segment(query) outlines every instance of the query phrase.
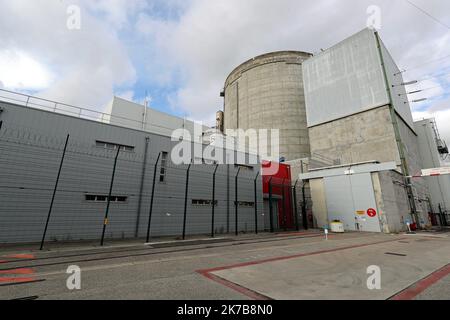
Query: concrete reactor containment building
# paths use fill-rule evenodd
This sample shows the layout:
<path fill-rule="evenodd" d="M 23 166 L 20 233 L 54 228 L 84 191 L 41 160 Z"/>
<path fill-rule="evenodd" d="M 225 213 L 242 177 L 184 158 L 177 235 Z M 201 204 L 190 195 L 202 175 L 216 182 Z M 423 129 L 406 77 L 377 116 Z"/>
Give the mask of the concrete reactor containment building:
<path fill-rule="evenodd" d="M 224 129 L 241 129 L 245 130 L 252 129 L 280 129 L 280 156 L 286 160 L 291 160 L 310 157 L 310 150 L 306 114 L 303 79 L 302 74 L 302 65 L 304 61 L 312 56 L 312 54 L 298 51 L 281 51 L 265 54 L 251 59 L 237 67 L 228 77 L 225 84 L 223 95 L 225 99 L 224 106 Z"/>

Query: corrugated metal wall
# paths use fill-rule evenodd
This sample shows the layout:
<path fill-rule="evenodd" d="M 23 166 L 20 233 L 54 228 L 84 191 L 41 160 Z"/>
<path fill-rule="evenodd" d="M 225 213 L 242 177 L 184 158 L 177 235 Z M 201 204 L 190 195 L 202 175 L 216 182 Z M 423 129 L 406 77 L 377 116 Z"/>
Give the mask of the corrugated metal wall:
<path fill-rule="evenodd" d="M 46 238 L 48 241 L 100 239 L 105 215 L 106 203 L 86 201 L 86 195 L 108 195 L 116 151 L 96 147 L 96 140 L 134 147 L 134 152 L 123 151 L 119 154 L 112 195 L 127 197 L 127 201 L 111 203 L 106 234 L 106 239 L 145 237 L 147 230 L 154 168 L 159 152 L 164 151 L 170 153 L 175 143 L 166 137 L 49 112 L 4 103 L 0 103 L 4 111 L 0 116 L 2 123 L 0 133 L 0 243 L 33 242 L 41 240 L 67 134 L 70 134 L 69 142 Z M 169 161 L 166 168 L 165 182 L 160 182 L 160 164 L 157 169 L 151 231 L 151 236 L 182 236 L 187 166 L 178 166 Z M 192 204 L 192 199 L 211 200 L 214 165 L 193 165 L 190 172 L 190 181 L 188 191 L 186 234 L 211 234 L 211 206 L 196 206 Z M 215 228 L 217 233 L 235 232 L 234 182 L 237 169 L 234 165 L 220 165 L 217 172 L 216 189 Z M 254 202 L 254 180 L 260 168 L 256 165 L 253 170 L 240 170 L 238 201 Z M 255 207 L 239 207 L 239 232 L 253 232 L 255 223 Z M 257 184 L 259 230 L 264 228 L 262 185 L 260 177 Z M 147 136 L 149 143 L 142 193 L 142 205 L 139 213 L 140 190 L 144 161 L 144 153 Z M 227 207 L 227 178 L 230 182 L 229 203 Z"/>

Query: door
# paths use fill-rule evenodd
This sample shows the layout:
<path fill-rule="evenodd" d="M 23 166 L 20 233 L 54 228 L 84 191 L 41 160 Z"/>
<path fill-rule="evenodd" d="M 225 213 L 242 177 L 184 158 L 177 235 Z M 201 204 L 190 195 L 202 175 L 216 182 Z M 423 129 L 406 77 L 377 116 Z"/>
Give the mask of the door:
<path fill-rule="evenodd" d="M 325 188 L 328 216 L 329 221 L 337 220 L 341 221 L 344 225 L 345 230 L 354 231 L 381 232 L 378 212 L 376 204 L 371 175 L 369 172 L 362 174 L 348 175 L 342 176 L 328 177 L 324 178 L 324 182 Z"/>

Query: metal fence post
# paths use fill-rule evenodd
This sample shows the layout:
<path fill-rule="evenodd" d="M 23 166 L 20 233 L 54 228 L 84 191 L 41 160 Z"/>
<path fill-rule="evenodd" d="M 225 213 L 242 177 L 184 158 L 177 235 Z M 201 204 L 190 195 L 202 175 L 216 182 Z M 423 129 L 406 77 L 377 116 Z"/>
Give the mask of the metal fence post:
<path fill-rule="evenodd" d="M 285 183 L 286 179 L 284 178 L 282 181 L 281 190 L 282 194 L 283 210 L 283 227 L 284 231 L 287 231 L 287 213 L 285 193 Z"/>
<path fill-rule="evenodd" d="M 439 204 L 439 210 L 442 223 L 442 226 L 446 226 L 448 225 L 447 220 L 446 214 L 444 214 L 444 212 L 442 208 L 442 206 L 443 205 Z"/>
<path fill-rule="evenodd" d="M 216 179 L 216 175 L 219 165 L 216 165 L 213 175 L 213 179 L 212 204 L 212 220 L 211 233 L 211 237 L 214 238 L 215 232 L 214 228 L 215 226 L 215 197 Z"/>
<path fill-rule="evenodd" d="M 235 177 L 235 234 L 237 237 L 239 233 L 238 230 L 238 209 L 239 205 L 238 200 L 238 179 L 241 169 L 239 166 L 238 171 Z"/>
<path fill-rule="evenodd" d="M 295 219 L 296 231 L 298 231 L 300 230 L 299 225 L 298 212 L 297 195 L 297 185 L 299 181 L 299 179 L 297 179 L 293 188 L 293 196 L 295 215 Z"/>
<path fill-rule="evenodd" d="M 145 146 L 143 164 L 141 176 L 140 188 L 139 193 L 138 205 L 136 222 L 135 231 L 135 238 L 137 238 L 139 234 L 139 227 L 141 214 L 142 202 L 145 177 L 147 162 L 148 150 L 150 138 L 146 136 L 145 141 Z"/>
<path fill-rule="evenodd" d="M 305 185 L 306 185 L 305 181 L 303 181 L 302 188 L 302 196 L 303 200 L 302 205 L 302 213 L 303 225 L 305 230 L 308 230 L 308 221 L 307 212 L 306 207 L 307 209 L 306 196 L 306 190 Z"/>
<path fill-rule="evenodd" d="M 187 202 L 188 198 L 189 182 L 190 173 L 191 165 L 193 164 L 189 164 L 187 171 L 186 182 L 185 196 L 184 213 L 183 226 L 183 230 L 182 239 L 185 240 L 186 233 L 186 229 L 187 211 Z"/>
<path fill-rule="evenodd" d="M 101 240 L 101 246 L 105 245 L 104 244 L 104 241 L 105 233 L 108 222 L 108 218 L 110 205 L 115 175 L 117 164 L 118 158 L 120 151 L 121 146 L 117 146 L 117 152 L 115 157 L 113 171 L 110 186 L 107 202 L 107 205 L 105 215 Z"/>
<path fill-rule="evenodd" d="M 258 206 L 257 189 L 257 181 L 260 174 L 260 171 L 258 171 L 257 175 L 254 181 L 254 187 L 255 205 L 255 234 L 258 234 Z"/>
<path fill-rule="evenodd" d="M 272 197 L 273 199 L 272 181 L 273 177 L 271 177 L 269 181 L 269 199 L 270 217 L 270 232 L 272 233 L 274 232 L 273 217 L 273 204 Z"/>
<path fill-rule="evenodd" d="M 63 164 L 64 162 L 66 152 L 70 135 L 68 134 L 66 138 L 65 144 L 63 152 L 61 159 L 59 168 L 56 181 L 55 184 L 51 201 L 49 209 L 45 226 L 41 242 L 40 249 L 41 250 L 43 250 L 43 248 L 48 227 L 52 211 L 55 198 L 57 189 L 59 182 Z"/>
<path fill-rule="evenodd" d="M 156 182 L 156 178 L 157 168 L 161 155 L 161 151 L 158 155 L 157 160 L 154 166 L 154 171 L 152 187 L 152 192 L 150 205 L 149 214 L 148 224 L 147 229 L 146 242 L 148 243 L 150 239 L 150 234 L 152 215 L 153 207 L 155 190 Z"/>

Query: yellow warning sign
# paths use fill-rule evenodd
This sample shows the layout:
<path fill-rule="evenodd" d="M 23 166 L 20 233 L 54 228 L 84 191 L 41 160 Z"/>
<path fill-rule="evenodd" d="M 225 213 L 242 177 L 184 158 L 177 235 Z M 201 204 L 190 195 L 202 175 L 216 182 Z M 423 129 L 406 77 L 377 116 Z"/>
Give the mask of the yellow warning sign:
<path fill-rule="evenodd" d="M 365 215 L 366 211 L 365 213 L 365 210 L 360 210 L 356 212 L 358 215 Z"/>

